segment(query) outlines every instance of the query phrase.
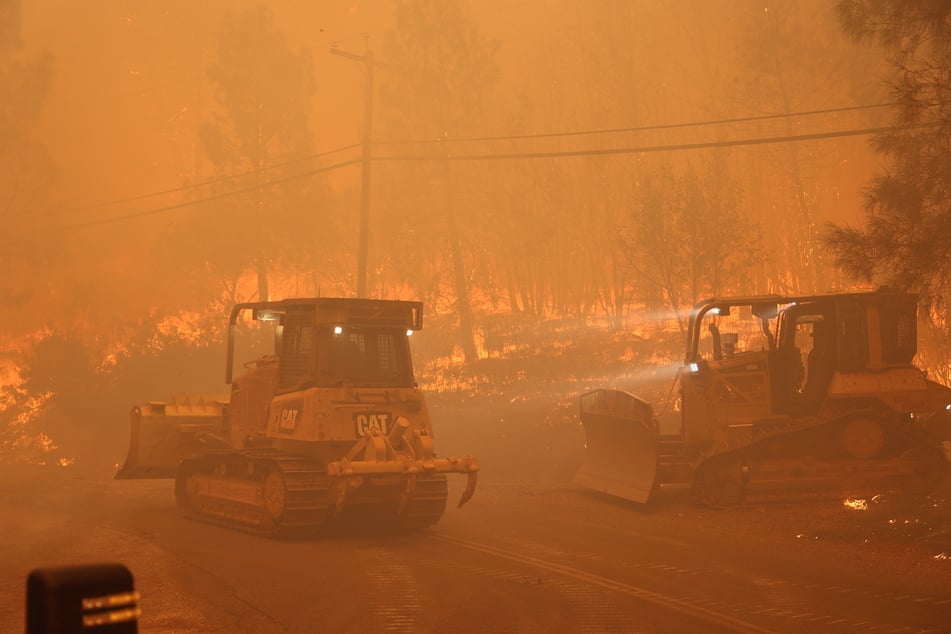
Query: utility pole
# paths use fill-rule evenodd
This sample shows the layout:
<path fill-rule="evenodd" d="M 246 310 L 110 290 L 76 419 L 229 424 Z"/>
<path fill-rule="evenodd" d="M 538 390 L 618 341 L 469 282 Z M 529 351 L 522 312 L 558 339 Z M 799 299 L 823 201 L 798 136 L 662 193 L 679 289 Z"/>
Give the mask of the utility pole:
<path fill-rule="evenodd" d="M 370 201 L 370 167 L 372 156 L 372 127 L 374 56 L 367 44 L 366 55 L 359 55 L 339 50 L 333 45 L 330 49 L 330 53 L 351 59 L 366 65 L 365 79 L 364 122 L 362 164 L 361 210 L 359 232 L 358 270 L 357 277 L 357 297 L 367 297 L 368 242 Z"/>

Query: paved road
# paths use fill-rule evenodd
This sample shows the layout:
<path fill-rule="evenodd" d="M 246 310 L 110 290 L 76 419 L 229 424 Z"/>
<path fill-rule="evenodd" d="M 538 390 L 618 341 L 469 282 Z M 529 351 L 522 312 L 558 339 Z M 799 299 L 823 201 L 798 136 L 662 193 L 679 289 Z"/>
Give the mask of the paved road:
<path fill-rule="evenodd" d="M 24 580 L 30 569 L 43 566 L 118 560 L 132 569 L 142 600 L 141 632 L 951 632 L 951 558 L 947 506 L 934 498 L 858 512 L 836 505 L 780 506 L 721 511 L 695 508 L 674 494 L 646 509 L 585 492 L 567 484 L 548 485 L 483 482 L 473 501 L 462 509 L 450 508 L 438 527 L 412 535 L 327 536 L 283 543 L 177 518 L 170 481 L 120 481 L 22 469 L 0 469 L 0 537 L 5 545 L 0 578 L 0 632 L 23 631 Z M 452 482 L 451 496 L 460 494 L 461 481 Z"/>

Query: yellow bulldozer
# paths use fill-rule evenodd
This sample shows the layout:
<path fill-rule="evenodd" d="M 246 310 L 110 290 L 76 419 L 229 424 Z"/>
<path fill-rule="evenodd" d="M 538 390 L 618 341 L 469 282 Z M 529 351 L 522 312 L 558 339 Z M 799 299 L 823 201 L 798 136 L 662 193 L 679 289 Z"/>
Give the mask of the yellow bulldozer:
<path fill-rule="evenodd" d="M 225 383 L 231 385 L 230 394 L 184 393 L 162 402 L 151 402 L 132 408 L 130 452 L 115 478 L 174 478 L 177 504 L 183 515 L 259 534 L 281 537 L 309 534 L 326 525 L 350 521 L 373 527 L 417 529 L 439 522 L 448 498 L 447 473 L 466 474 L 467 482 L 459 507 L 473 496 L 479 467 L 474 457 L 436 457 L 432 426 L 423 394 L 414 378 L 408 337 L 422 328 L 422 303 L 409 301 L 320 297 L 236 304 L 230 313 Z M 235 327 L 243 314 L 274 328 L 274 352 L 244 364 L 245 372 L 234 377 Z"/>
<path fill-rule="evenodd" d="M 917 353 L 917 296 L 881 289 L 877 291 L 791 297 L 763 296 L 708 299 L 697 304 L 689 314 L 684 361 L 678 372 L 680 394 L 673 421 L 655 417 L 651 403 L 618 389 L 599 389 L 580 395 L 580 414 L 586 437 L 584 458 L 574 480 L 581 486 L 644 504 L 661 488 L 689 488 L 699 502 L 714 506 L 769 500 L 868 495 L 887 490 L 932 487 L 949 473 L 949 460 L 940 440 L 951 439 L 951 390 L 931 380 L 913 363 Z"/>

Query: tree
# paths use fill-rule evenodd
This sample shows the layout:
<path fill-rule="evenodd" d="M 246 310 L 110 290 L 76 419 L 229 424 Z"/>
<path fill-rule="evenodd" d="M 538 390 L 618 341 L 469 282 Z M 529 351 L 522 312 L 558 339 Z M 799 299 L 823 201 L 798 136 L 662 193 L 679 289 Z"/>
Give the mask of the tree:
<path fill-rule="evenodd" d="M 393 202 L 399 201 L 400 215 L 389 215 L 389 228 L 385 233 L 392 244 L 405 244 L 404 250 L 391 252 L 389 262 L 396 268 L 406 252 L 414 254 L 413 267 L 420 266 L 418 255 L 429 253 L 433 263 L 428 266 L 438 271 L 442 266 L 453 273 L 445 283 L 453 290 L 455 313 L 459 316 L 460 334 L 459 341 L 466 361 L 477 359 L 470 291 L 471 251 L 466 249 L 465 238 L 475 232 L 473 225 L 479 214 L 479 181 L 470 177 L 449 160 L 452 139 L 472 131 L 497 74 L 494 59 L 495 47 L 481 36 L 459 1 L 433 0 L 397 0 L 395 15 L 395 30 L 388 35 L 383 59 L 394 69 L 381 78 L 381 103 L 387 107 L 383 130 L 399 131 L 399 138 L 432 139 L 444 142 L 421 150 L 426 154 L 439 153 L 447 157 L 441 166 L 430 163 L 414 165 L 412 177 L 395 186 L 388 197 Z M 440 293 L 443 281 L 437 278 L 434 287 L 419 289 L 422 298 Z M 407 272 L 410 279 L 421 280 L 411 272 Z"/>
<path fill-rule="evenodd" d="M 889 55 L 890 73 L 887 80 L 893 102 L 893 128 L 874 137 L 873 147 L 886 161 L 886 172 L 875 177 L 865 191 L 866 209 L 864 228 L 830 224 L 824 237 L 840 267 L 860 281 L 886 284 L 921 294 L 926 315 L 947 341 L 951 325 L 951 4 L 942 0 L 841 0 L 836 7 L 844 32 L 857 41 L 878 43 Z"/>
<path fill-rule="evenodd" d="M 866 191 L 866 227 L 861 229 L 832 225 L 826 237 L 836 254 L 836 262 L 860 280 L 883 282 L 938 298 L 951 288 L 951 120 L 951 3 L 931 0 L 889 0 L 885 1 L 843 0 L 836 6 L 846 34 L 860 41 L 876 41 L 890 53 L 892 72 L 888 79 L 894 106 L 894 128 L 874 137 L 874 147 L 887 161 L 887 172 L 875 178 Z"/>
<path fill-rule="evenodd" d="M 757 229 L 739 210 L 740 191 L 725 171 L 723 157 L 715 156 L 699 170 L 691 164 L 678 176 L 664 164 L 644 168 L 639 180 L 638 199 L 630 216 L 630 222 L 621 233 L 623 249 L 642 281 L 641 295 L 648 303 L 672 311 L 681 329 L 686 330 L 687 317 L 685 312 L 703 297 L 734 293 L 749 293 L 748 272 L 761 255 L 756 245 L 760 242 Z"/>
<path fill-rule="evenodd" d="M 833 12 L 825 0 L 805 0 L 794 3 L 772 3 L 767 6 L 753 0 L 738 0 L 737 6 L 745 19 L 739 52 L 740 73 L 736 80 L 738 99 L 753 112 L 786 113 L 815 109 L 825 103 L 837 105 L 853 102 L 864 105 L 882 100 L 874 87 L 854 80 L 868 72 L 869 62 L 858 48 L 836 37 Z M 750 149 L 749 190 L 760 202 L 756 213 L 773 228 L 764 238 L 778 261 L 767 274 L 766 285 L 785 291 L 803 292 L 824 291 L 829 287 L 830 263 L 824 253 L 819 233 L 824 217 L 817 194 L 816 182 L 808 174 L 830 169 L 836 162 L 834 154 L 838 146 L 824 140 L 804 143 L 785 143 Z M 754 124 L 755 135 L 761 137 L 799 134 L 816 125 L 817 120 L 787 116 L 781 121 L 764 121 Z M 839 218 L 844 210 L 835 207 L 824 212 L 826 218 Z"/>
<path fill-rule="evenodd" d="M 221 200 L 197 206 L 179 231 L 185 241 L 200 236 L 186 265 L 221 279 L 232 288 L 237 278 L 248 268 L 256 269 L 258 299 L 268 299 L 268 269 L 281 264 L 285 270 L 313 265 L 309 255 L 332 241 L 332 233 L 319 206 L 326 191 L 326 181 L 319 176 L 301 176 L 315 165 L 299 160 L 313 154 L 313 140 L 308 121 L 316 88 L 310 52 L 291 50 L 283 34 L 275 27 L 271 11 L 263 5 L 237 14 L 229 14 L 223 21 L 218 34 L 217 57 L 207 72 L 216 89 L 217 112 L 202 128 L 200 142 L 220 181 L 212 195 L 226 195 Z M 243 193 L 227 196 L 238 189 Z"/>

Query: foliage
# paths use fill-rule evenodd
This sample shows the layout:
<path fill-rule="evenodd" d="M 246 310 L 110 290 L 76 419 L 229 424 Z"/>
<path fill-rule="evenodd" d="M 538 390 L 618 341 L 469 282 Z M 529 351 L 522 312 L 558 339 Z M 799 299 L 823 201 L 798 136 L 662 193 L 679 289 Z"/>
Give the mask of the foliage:
<path fill-rule="evenodd" d="M 124 457 L 128 444 L 128 412 L 134 404 L 150 400 L 163 400 L 179 392 L 225 392 L 223 345 L 220 332 L 199 343 L 172 332 L 157 336 L 157 326 L 151 323 L 140 328 L 126 349 L 105 365 L 96 346 L 75 336 L 56 334 L 46 337 L 19 359 L 21 381 L 4 386 L 0 411 L 0 461 L 18 460 L 44 464 L 74 463 L 77 468 L 111 468 Z"/>
<path fill-rule="evenodd" d="M 203 313 L 173 314 L 156 309 L 149 316 L 107 335 L 102 326 L 81 328 L 75 325 L 65 331 L 49 329 L 35 333 L 17 349 L 7 345 L 0 360 L 0 462 L 18 461 L 45 464 L 75 463 L 77 467 L 113 467 L 125 454 L 128 444 L 128 413 L 132 405 L 149 400 L 163 400 L 178 392 L 227 392 L 224 382 L 224 317 L 215 305 Z M 260 356 L 261 337 L 254 332 L 239 334 L 240 345 L 236 351 L 238 361 Z"/>
<path fill-rule="evenodd" d="M 42 410 L 47 398 L 45 394 L 32 396 L 22 387 L 17 376 L 17 380 L 0 386 L 0 464 L 19 462 L 35 464 L 45 463 L 54 457 L 55 445 L 51 438 L 37 427 L 36 415 Z"/>
<path fill-rule="evenodd" d="M 445 298 L 444 289 L 452 289 L 453 310 L 460 318 L 460 343 L 467 361 L 477 358 L 471 303 L 471 273 L 474 265 L 469 237 L 479 233 L 479 219 L 484 213 L 478 179 L 449 161 L 449 156 L 457 151 L 451 140 L 472 132 L 497 74 L 494 58 L 494 45 L 483 38 L 460 1 L 401 0 L 396 3 L 395 30 L 387 35 L 384 57 L 386 66 L 381 83 L 382 102 L 386 104 L 383 123 L 384 133 L 399 131 L 398 136 L 441 141 L 416 151 L 403 147 L 402 151 L 420 156 L 410 179 L 392 180 L 384 186 L 392 205 L 402 211 L 398 214 L 387 213 L 380 225 L 388 248 L 378 248 L 376 265 L 393 271 L 400 276 L 396 284 L 407 283 L 416 289 L 419 297 L 433 306 Z"/>
<path fill-rule="evenodd" d="M 326 195 L 326 181 L 322 175 L 313 175 L 316 163 L 300 159 L 313 155 L 313 143 L 309 125 L 310 108 L 316 89 L 310 53 L 291 50 L 283 34 L 275 28 L 270 10 L 262 5 L 235 15 L 230 13 L 222 22 L 217 40 L 217 58 L 207 71 L 215 87 L 218 110 L 201 130 L 201 144 L 220 181 L 212 196 L 225 195 L 221 200 L 198 205 L 187 222 L 174 229 L 176 243 L 189 245 L 181 259 L 186 268 L 231 287 L 246 268 L 257 268 L 259 296 L 267 295 L 268 269 L 276 266 L 288 271 L 313 265 L 312 252 L 319 252 L 334 242 L 328 214 L 322 213 L 321 201 Z"/>
<path fill-rule="evenodd" d="M 873 179 L 867 189 L 865 227 L 859 228 L 831 224 L 824 236 L 840 267 L 859 280 L 890 285 L 922 294 L 926 317 L 942 334 L 936 340 L 945 342 L 940 354 L 951 356 L 947 343 L 951 325 L 951 4 L 940 0 L 841 0 L 836 7 L 844 31 L 855 40 L 879 43 L 889 55 L 891 69 L 888 81 L 893 102 L 893 128 L 874 137 L 873 146 L 886 162 L 886 171 Z"/>
<path fill-rule="evenodd" d="M 639 180 L 639 193 L 628 223 L 621 232 L 622 247 L 641 280 L 640 294 L 651 305 L 673 311 L 682 330 L 686 328 L 687 310 L 703 297 L 734 293 L 749 293 L 749 271 L 762 257 L 757 227 L 740 211 L 740 191 L 726 171 L 721 157 L 715 157 L 698 170 L 691 165 L 679 176 L 668 166 L 663 164 L 644 169 Z"/>
<path fill-rule="evenodd" d="M 99 393 L 99 381 L 95 379 L 96 372 L 84 346 L 75 339 L 54 335 L 44 339 L 19 360 L 21 368 L 19 379 L 4 386 L 4 406 L 0 414 L 0 418 L 4 423 L 0 440 L 0 462 L 19 461 L 51 465 L 70 460 L 69 451 L 63 449 L 63 441 L 75 445 L 76 440 L 93 431 L 86 426 L 87 416 L 94 414 Z"/>
<path fill-rule="evenodd" d="M 947 2 L 900 0 L 877 2 L 850 0 L 837 4 L 844 31 L 856 39 L 878 41 L 891 55 L 892 71 L 888 81 L 895 104 L 893 129 L 875 136 L 874 147 L 887 161 L 887 172 L 875 178 L 866 191 L 866 226 L 862 229 L 831 225 L 826 238 L 836 254 L 837 263 L 859 279 L 889 284 L 923 293 L 932 299 L 951 292 L 951 117 L 951 6 Z"/>
<path fill-rule="evenodd" d="M 868 74 L 872 62 L 861 48 L 850 46 L 834 29 L 834 17 L 829 4 L 825 0 L 769 4 L 739 0 L 749 27 L 744 29 L 739 55 L 742 71 L 735 79 L 738 97 L 754 112 L 790 113 L 810 110 L 824 103 L 850 103 L 869 104 L 882 101 L 875 83 L 853 81 Z M 828 290 L 832 264 L 824 251 L 818 229 L 824 220 L 820 202 L 808 185 L 810 172 L 828 170 L 843 159 L 835 155 L 840 146 L 826 142 L 776 144 L 751 149 L 750 178 L 758 181 L 758 208 L 752 212 L 772 229 L 763 236 L 765 247 L 775 254 L 776 264 L 765 271 L 766 287 L 797 293 Z M 790 116 L 775 122 L 760 122 L 753 127 L 757 137 L 801 134 L 808 119 Z M 775 158 L 775 167 L 763 169 L 763 158 Z M 841 217 L 842 210 L 833 208 L 827 217 Z"/>

